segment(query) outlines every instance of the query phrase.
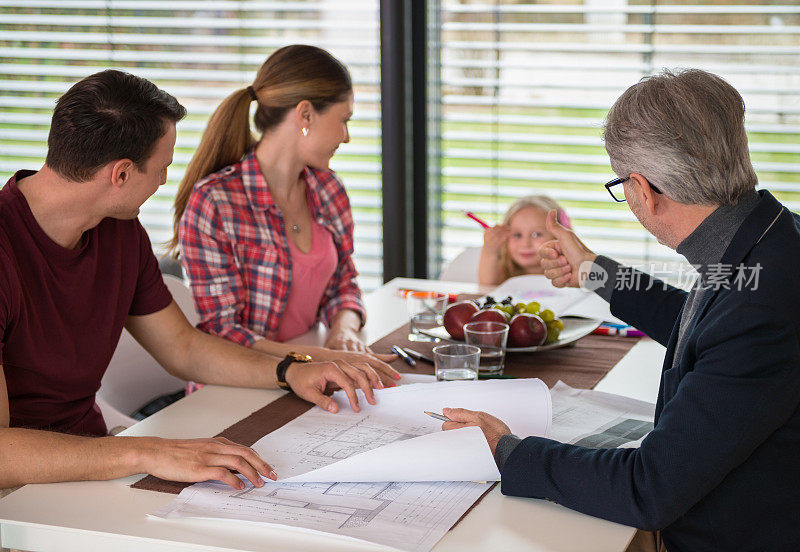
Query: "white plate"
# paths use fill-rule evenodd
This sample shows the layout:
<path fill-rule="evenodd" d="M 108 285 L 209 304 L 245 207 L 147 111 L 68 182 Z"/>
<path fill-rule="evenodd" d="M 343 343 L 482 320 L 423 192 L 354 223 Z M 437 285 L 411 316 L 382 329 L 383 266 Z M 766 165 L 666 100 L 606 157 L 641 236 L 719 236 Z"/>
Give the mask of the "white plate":
<path fill-rule="evenodd" d="M 568 345 L 589 334 L 601 324 L 602 320 L 570 316 L 562 316 L 561 319 L 564 324 L 564 328 L 560 334 L 558 340 L 552 343 L 546 345 L 526 347 L 507 347 L 506 352 L 531 352 L 544 351 L 559 348 Z M 442 325 L 428 330 L 420 330 L 419 333 L 432 337 L 451 342 L 460 342 L 449 335 Z"/>

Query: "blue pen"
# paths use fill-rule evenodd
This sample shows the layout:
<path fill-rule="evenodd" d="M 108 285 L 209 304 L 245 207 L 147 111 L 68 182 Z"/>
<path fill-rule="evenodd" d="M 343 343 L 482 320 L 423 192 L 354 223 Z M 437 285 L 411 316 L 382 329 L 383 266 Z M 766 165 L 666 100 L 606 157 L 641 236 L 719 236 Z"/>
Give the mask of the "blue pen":
<path fill-rule="evenodd" d="M 409 366 L 414 367 L 416 366 L 416 361 L 407 354 L 406 352 L 396 345 L 392 346 L 392 351 L 405 361 Z"/>

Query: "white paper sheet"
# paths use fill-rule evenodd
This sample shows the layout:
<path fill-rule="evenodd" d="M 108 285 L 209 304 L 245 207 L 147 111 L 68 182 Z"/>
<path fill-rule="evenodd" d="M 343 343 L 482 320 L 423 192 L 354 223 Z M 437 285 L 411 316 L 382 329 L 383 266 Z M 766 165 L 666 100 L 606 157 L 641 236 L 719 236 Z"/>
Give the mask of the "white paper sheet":
<path fill-rule="evenodd" d="M 596 448 L 628 448 L 637 447 L 653 427 L 655 408 L 654 404 L 626 397 L 596 391 L 572 388 L 560 381 L 551 390 L 553 420 L 550 438 L 561 442 Z"/>
<path fill-rule="evenodd" d="M 283 483 L 268 485 L 260 489 L 249 486 L 243 491 L 235 491 L 220 483 L 208 482 L 194 485 L 183 490 L 177 498 L 153 515 L 157 517 L 169 519 L 186 518 L 214 518 L 297 527 L 376 543 L 414 552 L 428 552 L 488 488 L 490 484 L 463 482 L 391 483 Z"/>
<path fill-rule="evenodd" d="M 498 481 L 499 473 L 482 432 L 477 428 L 468 428 L 447 432 L 441 432 L 441 422 L 424 414 L 425 410 L 439 412 L 445 407 L 459 407 L 490 412 L 506 422 L 514 433 L 520 436 L 547 436 L 550 428 L 551 414 L 550 394 L 544 383 L 537 379 L 518 379 L 459 382 L 441 382 L 404 385 L 375 392 L 378 405 L 372 406 L 360 395 L 361 413 L 352 412 L 342 391 L 333 395 L 340 406 L 340 413 L 332 414 L 316 407 L 256 442 L 252 447 L 275 468 L 281 482 L 470 481 Z"/>
<path fill-rule="evenodd" d="M 559 316 L 571 315 L 597 319 L 609 322 L 624 324 L 625 322 L 611 314 L 609 304 L 592 291 L 576 288 L 555 288 L 544 275 L 524 275 L 508 279 L 489 294 L 498 301 L 509 295 L 524 302 L 537 301 L 544 307 L 550 308 Z"/>

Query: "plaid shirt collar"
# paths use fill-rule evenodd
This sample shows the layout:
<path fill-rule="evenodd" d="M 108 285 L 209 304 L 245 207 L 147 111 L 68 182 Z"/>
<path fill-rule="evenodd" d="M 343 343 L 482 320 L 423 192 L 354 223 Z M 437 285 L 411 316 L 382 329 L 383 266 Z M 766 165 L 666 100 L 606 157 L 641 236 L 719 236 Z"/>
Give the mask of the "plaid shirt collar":
<path fill-rule="evenodd" d="M 241 162 L 241 171 L 243 186 L 250 202 L 255 208 L 262 212 L 278 208 L 269 189 L 256 156 L 254 146 L 243 158 Z M 311 193 L 307 194 L 310 201 L 310 206 L 313 218 L 318 219 L 322 210 L 322 202 L 328 195 L 310 168 L 305 166 L 302 174 L 307 186 Z"/>

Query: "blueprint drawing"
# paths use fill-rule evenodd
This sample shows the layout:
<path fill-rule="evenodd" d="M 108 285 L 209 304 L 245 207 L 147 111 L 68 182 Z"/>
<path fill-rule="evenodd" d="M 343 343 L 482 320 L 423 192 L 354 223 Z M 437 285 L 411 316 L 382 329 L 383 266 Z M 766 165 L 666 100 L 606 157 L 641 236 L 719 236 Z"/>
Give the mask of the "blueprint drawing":
<path fill-rule="evenodd" d="M 177 499 L 153 515 L 166 518 L 194 517 L 230 519 L 286 525 L 330 533 L 390 546 L 411 552 L 428 552 L 488 488 L 490 484 L 465 482 L 438 482 L 416 483 L 403 482 L 363 483 L 282 483 L 257 488 L 250 486 L 243 491 L 235 491 L 220 483 L 210 482 L 194 485 L 184 490 Z"/>

